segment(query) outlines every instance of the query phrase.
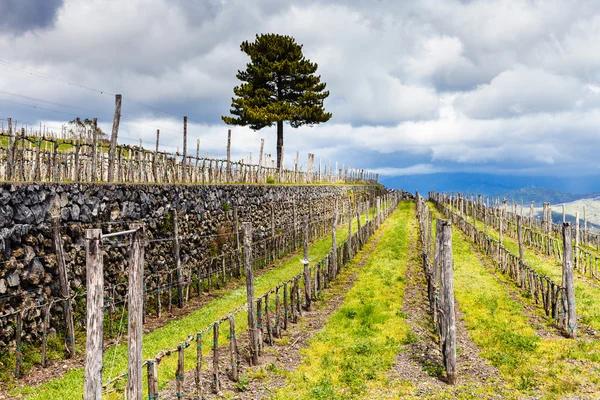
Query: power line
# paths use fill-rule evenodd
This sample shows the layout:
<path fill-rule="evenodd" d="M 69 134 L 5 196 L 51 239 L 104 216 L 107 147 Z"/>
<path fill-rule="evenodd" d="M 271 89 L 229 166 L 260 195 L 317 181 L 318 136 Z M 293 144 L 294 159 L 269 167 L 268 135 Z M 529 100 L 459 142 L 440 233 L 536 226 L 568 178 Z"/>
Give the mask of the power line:
<path fill-rule="evenodd" d="M 30 69 L 2 60 L 0 60 L 0 65 L 27 73 L 34 76 L 56 81 L 57 82 L 76 87 L 101 94 L 102 95 L 107 95 L 114 96 L 117 94 L 104 90 L 98 89 L 83 85 L 58 77 Z M 162 110 L 154 106 L 129 98 L 127 100 L 131 102 L 136 103 L 153 110 L 159 112 L 178 117 L 182 117 L 182 116 L 168 111 Z"/>

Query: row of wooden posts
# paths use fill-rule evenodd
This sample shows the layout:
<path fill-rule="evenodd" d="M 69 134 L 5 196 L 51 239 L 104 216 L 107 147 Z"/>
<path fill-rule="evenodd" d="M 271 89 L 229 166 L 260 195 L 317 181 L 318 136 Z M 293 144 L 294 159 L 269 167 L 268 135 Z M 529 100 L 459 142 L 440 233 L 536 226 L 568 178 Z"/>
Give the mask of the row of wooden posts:
<path fill-rule="evenodd" d="M 535 203 L 533 200 L 529 206 L 529 212 L 526 216 L 523 201 L 520 205 L 513 200 L 503 199 L 480 195 L 457 193 L 449 193 L 450 196 L 458 199 L 459 204 L 474 203 L 481 207 L 485 207 L 493 213 L 503 207 L 507 221 L 513 221 L 516 225 L 516 216 L 520 215 L 523 220 L 523 225 L 532 229 L 536 228 L 548 236 L 553 235 L 557 238 L 562 238 L 562 224 L 566 222 L 567 217 L 564 203 L 562 206 L 562 221 L 559 223 L 553 223 L 551 204 L 547 202 L 542 203 L 542 214 L 541 218 L 536 218 L 534 209 Z M 600 251 L 600 233 L 591 231 L 588 226 L 586 207 L 584 204 L 583 209 L 583 219 L 580 212 L 576 210 L 575 219 L 575 223 L 572 227 L 573 232 L 572 237 L 575 239 L 579 237 L 581 244 L 589 247 L 595 247 L 597 251 Z"/>
<path fill-rule="evenodd" d="M 162 314 L 162 298 L 165 292 L 168 296 L 167 310 L 171 315 L 173 303 L 180 307 L 189 299 L 191 291 L 195 286 L 198 296 L 203 288 L 209 290 L 213 287 L 218 288 L 228 280 L 242 276 L 242 248 L 240 243 L 237 207 L 233 208 L 233 234 L 236 240 L 231 249 L 215 257 L 211 257 L 205 273 L 200 272 L 203 267 L 202 260 L 194 260 L 199 261 L 194 274 L 193 266 L 183 265 L 181 259 L 181 237 L 179 233 L 179 216 L 177 210 L 171 210 L 172 238 L 173 268 L 153 273 L 143 278 L 143 324 L 150 307 L 154 305 L 155 314 L 160 318 Z M 16 365 L 15 376 L 22 376 L 22 336 L 25 318 L 28 312 L 37 309 L 42 309 L 41 366 L 47 367 L 47 333 L 50 329 L 52 318 L 51 311 L 53 306 L 61 304 L 65 327 L 65 339 L 66 358 L 75 356 L 75 337 L 74 306 L 77 299 L 85 297 L 87 293 L 72 293 L 68 277 L 66 257 L 61 233 L 60 219 L 55 217 L 52 232 L 62 297 L 42 304 L 26 305 L 9 313 L 0 315 L 0 318 L 15 318 Z M 253 246 L 252 263 L 255 271 L 294 251 L 302 244 L 302 236 L 298 228 L 301 224 L 296 205 L 293 201 L 293 225 L 291 229 L 278 232 L 275 231 L 274 204 L 270 204 L 271 216 L 271 236 L 261 240 Z M 127 284 L 122 283 L 104 287 L 104 308 L 108 318 L 108 335 L 112 338 L 115 332 L 113 325 L 117 305 L 124 307 L 128 301 Z M 326 234 L 327 229 L 334 217 L 333 212 L 329 218 L 323 201 L 323 218 L 313 219 L 312 206 L 306 215 L 309 241 Z M 340 201 L 343 211 L 335 217 L 337 224 L 348 223 L 350 227 L 354 218 L 350 196 L 347 201 Z M 364 213 L 368 218 L 371 212 L 374 219 L 376 208 L 370 206 L 371 200 L 361 201 L 356 197 L 354 211 L 358 220 Z M 109 232 L 104 238 L 113 237 Z"/>
<path fill-rule="evenodd" d="M 556 322 L 557 326 L 563 329 L 569 337 L 575 338 L 577 329 L 577 319 L 574 288 L 574 272 L 572 258 L 572 245 L 570 223 L 563 224 L 563 271 L 561 284 L 554 282 L 551 278 L 539 273 L 533 268 L 527 265 L 524 260 L 524 247 L 521 222 L 521 218 L 517 218 L 517 224 L 519 255 L 514 254 L 504 247 L 503 243 L 504 221 L 505 215 L 502 208 L 498 214 L 499 222 L 498 228 L 499 240 L 494 239 L 485 231 L 488 223 L 484 223 L 484 230 L 479 230 L 476 224 L 478 212 L 472 214 L 473 223 L 468 221 L 468 215 L 463 215 L 464 209 L 460 197 L 436 192 L 429 192 L 429 198 L 440 210 L 446 217 L 451 219 L 484 253 L 491 256 L 499 270 L 514 280 L 517 285 L 524 290 L 539 304 L 543 307 L 547 315 L 552 317 Z"/>
<path fill-rule="evenodd" d="M 446 371 L 447 383 L 456 384 L 456 332 L 454 302 L 453 266 L 452 243 L 452 225 L 449 220 L 437 219 L 435 242 L 432 237 L 433 221 L 433 212 L 429 210 L 423 198 L 416 192 L 416 207 L 420 233 L 419 237 L 422 253 L 423 268 L 427 283 L 428 297 L 430 304 L 430 309 L 439 339 L 443 364 Z"/>
<path fill-rule="evenodd" d="M 502 214 L 503 232 L 517 240 L 518 232 L 517 228 L 520 222 L 522 231 L 523 243 L 559 260 L 564 259 L 563 250 L 564 246 L 563 241 L 562 224 L 552 224 L 550 203 L 544 203 L 543 218 L 537 222 L 533 217 L 533 203 L 531 207 L 528 219 L 521 213 L 516 212 L 516 203 L 512 207 L 512 212 L 508 208 L 508 201 L 505 199 L 495 207 L 489 208 L 482 200 L 482 195 L 470 198 L 459 194 L 455 197 L 458 211 L 463 215 L 471 215 L 476 218 L 478 214 L 486 229 L 489 224 L 499 229 L 500 223 L 500 214 Z M 596 280 L 600 280 L 600 255 L 598 245 L 599 241 L 597 235 L 588 231 L 587 226 L 587 220 L 584 219 L 584 229 L 579 228 L 579 213 L 577 213 L 574 226 L 570 227 L 573 244 L 573 262 L 575 270 Z M 565 221 L 564 206 L 563 208 L 563 221 Z M 596 250 L 592 247 L 595 243 Z"/>
<path fill-rule="evenodd" d="M 317 170 L 314 160 L 314 154 L 309 153 L 305 168 L 300 163 L 298 151 L 292 168 L 276 168 L 270 154 L 264 153 L 264 139 L 261 139 L 258 163 L 252 164 L 252 153 L 247 160 L 233 161 L 231 157 L 231 130 L 228 131 L 226 160 L 200 156 L 200 139 L 197 140 L 195 157 L 187 152 L 187 118 L 184 117 L 184 153 L 159 151 L 160 130 L 157 130 L 155 150 L 148 150 L 143 147 L 141 141 L 139 146 L 117 145 L 116 140 L 104 141 L 97 137 L 96 119 L 93 120 L 93 141 L 63 140 L 43 137 L 40 133 L 28 132 L 23 128 L 19 131 L 13 128 L 9 117 L 8 130 L 0 132 L 0 139 L 6 138 L 7 146 L 0 148 L 0 180 L 13 181 L 116 182 L 159 183 L 302 183 L 377 183 L 378 175 L 368 171 L 336 163 L 333 168 L 330 161 L 324 165 L 320 159 Z"/>
<path fill-rule="evenodd" d="M 240 358 L 234 317 L 247 308 L 249 350 L 251 365 L 258 364 L 264 343 L 273 344 L 273 338 L 281 335 L 281 329 L 287 329 L 288 320 L 294 321 L 306 310 L 310 309 L 311 303 L 338 275 L 342 266 L 349 261 L 393 210 L 402 197 L 402 192 L 392 192 L 376 198 L 376 214 L 361 227 L 359 207 L 355 209 L 358 222 L 358 232 L 352 232 L 352 217 L 348 219 L 349 236 L 341 245 L 336 242 L 338 211 L 337 199 L 335 202 L 331 227 L 332 237 L 332 249 L 324 259 L 311 266 L 308 250 L 309 236 L 308 218 L 303 223 L 303 237 L 304 256 L 302 260 L 303 268 L 298 275 L 278 285 L 260 297 L 255 298 L 252 262 L 252 223 L 242 222 L 243 250 L 243 261 L 246 279 L 247 303 L 223 317 L 203 330 L 190 335 L 175 348 L 159 352 L 154 358 L 144 361 L 141 354 L 142 344 L 141 330 L 143 315 L 143 283 L 145 236 L 143 224 L 133 224 L 129 230 L 105 235 L 98 229 L 86 230 L 86 267 L 88 275 L 87 330 L 84 399 L 101 399 L 103 385 L 106 389 L 118 380 L 127 379 L 126 398 L 137 399 L 142 398 L 142 366 L 148 366 L 148 398 L 158 398 L 158 365 L 163 358 L 172 354 L 178 353 L 178 365 L 175 377 L 177 398 L 184 397 L 184 350 L 195 342 L 196 346 L 195 391 L 201 399 L 204 388 L 201 377 L 203 358 L 203 336 L 212 331 L 213 337 L 211 381 L 212 391 L 216 393 L 220 390 L 219 341 L 219 328 L 221 323 L 228 322 L 229 326 L 230 379 L 237 381 Z M 128 336 L 129 347 L 128 370 L 102 384 L 103 309 L 102 238 L 117 235 L 132 235 L 129 257 Z M 279 300 L 283 290 L 283 311 Z M 269 300 L 269 295 L 275 295 L 275 304 Z M 352 216 L 353 212 L 349 206 L 347 215 Z M 274 319 L 270 318 L 274 308 Z"/>

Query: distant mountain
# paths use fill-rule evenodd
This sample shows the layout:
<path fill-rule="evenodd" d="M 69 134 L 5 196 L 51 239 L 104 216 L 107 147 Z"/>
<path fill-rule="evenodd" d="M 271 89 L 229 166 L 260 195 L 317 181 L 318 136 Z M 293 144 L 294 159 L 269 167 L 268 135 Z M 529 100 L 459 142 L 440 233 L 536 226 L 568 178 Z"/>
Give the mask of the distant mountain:
<path fill-rule="evenodd" d="M 514 199 L 517 203 L 521 203 L 522 200 L 526 205 L 534 201 L 536 206 L 541 205 L 545 202 L 549 202 L 551 205 L 564 203 L 568 203 L 583 199 L 594 199 L 600 197 L 600 192 L 596 192 L 584 194 L 576 194 L 563 192 L 553 189 L 529 187 L 503 192 L 495 196 L 496 197 L 505 198 L 511 201 Z"/>

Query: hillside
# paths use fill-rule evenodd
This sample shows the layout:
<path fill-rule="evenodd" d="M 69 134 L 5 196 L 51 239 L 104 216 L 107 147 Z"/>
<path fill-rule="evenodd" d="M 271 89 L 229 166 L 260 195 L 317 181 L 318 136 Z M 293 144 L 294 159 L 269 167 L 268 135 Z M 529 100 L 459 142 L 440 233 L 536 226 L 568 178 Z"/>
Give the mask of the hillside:
<path fill-rule="evenodd" d="M 533 202 L 540 205 L 544 202 L 549 202 L 552 204 L 573 202 L 582 199 L 590 199 L 600 197 L 600 192 L 596 192 L 583 194 L 577 194 L 569 193 L 547 188 L 527 187 L 503 192 L 495 197 L 505 198 L 510 200 L 514 200 L 520 204 L 522 200 L 526 204 Z"/>

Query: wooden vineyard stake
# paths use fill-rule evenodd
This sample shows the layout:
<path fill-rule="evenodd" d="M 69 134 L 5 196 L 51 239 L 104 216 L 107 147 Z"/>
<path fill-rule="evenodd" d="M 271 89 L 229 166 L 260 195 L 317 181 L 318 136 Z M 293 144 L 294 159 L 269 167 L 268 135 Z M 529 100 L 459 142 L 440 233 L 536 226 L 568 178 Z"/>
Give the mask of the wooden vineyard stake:
<path fill-rule="evenodd" d="M 237 383 L 239 379 L 238 370 L 238 362 L 237 358 L 238 354 L 237 345 L 237 340 L 235 332 L 235 325 L 234 316 L 230 314 L 229 318 L 230 332 L 230 348 L 231 370 L 231 380 Z"/>
<path fill-rule="evenodd" d="M 219 393 L 220 389 L 219 372 L 219 356 L 218 343 L 219 327 L 219 323 L 215 323 L 213 326 L 213 369 L 212 373 L 213 383 L 213 393 Z"/>
<path fill-rule="evenodd" d="M 103 344 L 103 319 L 104 297 L 103 289 L 104 283 L 104 273 L 101 240 L 102 231 L 99 229 L 87 229 L 85 238 L 86 254 L 87 300 L 86 358 L 85 361 L 84 400 L 102 400 L 102 366 Z"/>
<path fill-rule="evenodd" d="M 310 297 L 310 276 L 309 263 L 308 244 L 309 240 L 308 225 L 308 217 L 306 217 L 304 222 L 303 231 L 304 240 L 303 244 L 304 258 L 302 261 L 303 265 L 304 289 L 305 289 L 305 309 L 309 312 L 311 304 Z"/>
<path fill-rule="evenodd" d="M 201 378 L 202 362 L 202 347 L 203 349 L 202 342 L 202 333 L 198 333 L 196 336 L 196 366 L 195 373 L 196 393 L 198 398 L 201 399 L 203 398 L 203 387 Z"/>
<path fill-rule="evenodd" d="M 246 279 L 247 300 L 248 308 L 248 327 L 252 365 L 258 365 L 259 359 L 256 323 L 256 312 L 254 300 L 254 279 L 252 267 L 252 224 L 249 222 L 242 223 L 243 245 L 243 256 Z"/>
<path fill-rule="evenodd" d="M 265 324 L 266 328 L 267 340 L 266 340 L 269 345 L 273 345 L 273 335 L 271 321 L 269 305 L 269 293 L 266 293 L 264 299 L 265 297 Z"/>
<path fill-rule="evenodd" d="M 567 309 L 567 316 L 566 320 L 567 324 L 567 332 L 570 338 L 575 338 L 577 327 L 577 321 L 575 301 L 574 280 L 573 271 L 572 248 L 572 232 L 570 223 L 565 223 L 562 230 L 563 242 L 564 247 L 563 252 L 564 257 L 563 262 L 563 278 L 562 285 L 565 289 L 566 293 Z"/>
<path fill-rule="evenodd" d="M 144 287 L 145 232 L 144 225 L 140 223 L 133 223 L 129 228 L 136 231 L 131 236 L 131 244 L 128 264 L 129 268 L 128 297 L 128 370 L 127 393 L 129 399 L 137 399 L 142 397 L 142 339 Z"/>
<path fill-rule="evenodd" d="M 184 282 L 180 254 L 180 247 L 179 234 L 178 219 L 177 210 L 173 209 L 172 212 L 172 218 L 174 234 L 173 250 L 174 254 L 176 268 L 177 278 L 178 300 L 178 307 L 182 308 L 184 304 L 184 287 L 183 289 Z"/>
<path fill-rule="evenodd" d="M 159 392 L 158 385 L 158 375 L 157 360 L 149 360 L 147 363 L 147 370 L 148 392 L 148 399 L 150 400 L 154 399 L 158 399 Z"/>
<path fill-rule="evenodd" d="M 117 143 L 118 133 L 120 121 L 121 112 L 122 96 L 121 94 L 115 94 L 115 111 L 113 120 L 113 124 L 109 149 L 108 174 L 108 182 L 112 182 L 114 178 L 115 162 Z"/>
<path fill-rule="evenodd" d="M 75 354 L 75 338 L 73 314 L 70 296 L 70 290 L 66 266 L 62 237 L 60 233 L 60 217 L 54 217 L 53 232 L 53 238 L 54 246 L 58 267 L 60 287 L 61 287 L 61 294 L 65 300 L 64 309 L 64 314 L 66 327 L 65 346 L 67 350 L 67 358 L 72 358 Z"/>
<path fill-rule="evenodd" d="M 287 331 L 288 323 L 288 287 L 287 283 L 283 283 L 283 296 L 284 308 L 283 329 Z"/>
<path fill-rule="evenodd" d="M 257 341 L 259 353 L 259 355 L 262 355 L 263 343 L 263 335 L 262 312 L 262 298 L 260 297 L 256 300 L 257 326 Z"/>
<path fill-rule="evenodd" d="M 23 362 L 22 347 L 21 342 L 22 344 L 23 319 L 23 315 L 24 311 L 19 311 L 16 315 L 15 339 L 16 345 L 16 350 L 15 359 L 16 357 L 15 371 L 14 373 L 16 377 L 20 377 L 22 374 L 22 366 Z"/>
<path fill-rule="evenodd" d="M 177 399 L 185 397 L 184 390 L 184 384 L 185 374 L 184 363 L 185 359 L 184 358 L 184 354 L 185 344 L 180 343 L 177 349 L 178 351 L 178 359 L 176 373 L 176 395 Z M 141 399 L 141 393 L 140 396 L 135 398 Z M 129 397 L 127 398 L 134 399 Z"/>
<path fill-rule="evenodd" d="M 332 223 L 331 227 L 332 231 L 332 249 L 330 253 L 330 257 L 331 261 L 329 265 L 329 274 L 330 280 L 336 279 L 337 271 L 337 254 L 336 231 L 337 222 L 338 214 L 337 203 L 337 199 L 338 198 L 334 199 L 333 212 Z"/>
<path fill-rule="evenodd" d="M 438 219 L 437 224 L 442 227 L 440 231 L 441 235 L 437 238 L 439 245 L 439 260 L 441 272 L 440 279 L 440 308 L 442 311 L 439 319 L 440 323 L 440 339 L 442 350 L 442 356 L 447 375 L 448 383 L 453 385 L 456 380 L 456 335 L 454 305 L 453 267 L 452 244 L 452 226 L 450 221 Z"/>
<path fill-rule="evenodd" d="M 42 347 L 41 364 L 43 368 L 47 366 L 47 333 L 49 325 L 50 313 L 50 305 L 46 304 L 43 310 L 42 331 Z"/>

